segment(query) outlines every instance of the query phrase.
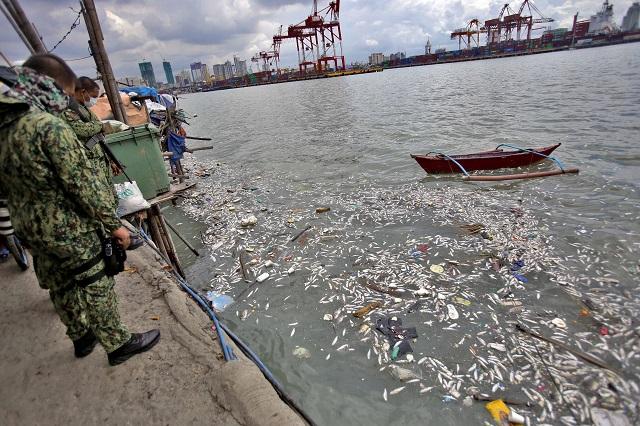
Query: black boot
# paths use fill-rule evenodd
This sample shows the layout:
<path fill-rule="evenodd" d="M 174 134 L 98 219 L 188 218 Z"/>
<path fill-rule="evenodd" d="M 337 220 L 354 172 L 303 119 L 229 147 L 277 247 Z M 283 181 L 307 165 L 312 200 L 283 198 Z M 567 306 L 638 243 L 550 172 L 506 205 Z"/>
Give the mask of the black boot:
<path fill-rule="evenodd" d="M 97 338 L 90 329 L 84 336 L 77 340 L 73 341 L 75 357 L 80 358 L 85 357 L 91 353 L 98 342 Z"/>
<path fill-rule="evenodd" d="M 108 354 L 109 364 L 113 366 L 120 364 L 137 354 L 144 352 L 152 348 L 160 339 L 160 332 L 156 328 L 145 333 L 133 333 L 129 341 L 119 348 Z"/>

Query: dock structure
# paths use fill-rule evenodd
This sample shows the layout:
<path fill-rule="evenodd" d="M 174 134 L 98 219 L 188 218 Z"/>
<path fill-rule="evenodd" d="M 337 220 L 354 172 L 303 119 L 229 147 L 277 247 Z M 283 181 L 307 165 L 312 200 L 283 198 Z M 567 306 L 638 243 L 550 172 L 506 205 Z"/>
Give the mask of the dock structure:
<path fill-rule="evenodd" d="M 172 184 L 169 192 L 160 195 L 154 198 L 147 200 L 151 206 L 147 209 L 136 213 L 129 217 L 125 217 L 139 229 L 146 229 L 153 242 L 166 259 L 169 259 L 172 265 L 184 279 L 185 273 L 181 263 L 172 237 L 169 231 L 172 230 L 181 240 L 182 238 L 177 232 L 166 220 L 162 212 L 161 205 L 165 203 L 175 203 L 178 198 L 186 191 L 194 187 L 196 183 L 180 183 L 176 184 Z"/>

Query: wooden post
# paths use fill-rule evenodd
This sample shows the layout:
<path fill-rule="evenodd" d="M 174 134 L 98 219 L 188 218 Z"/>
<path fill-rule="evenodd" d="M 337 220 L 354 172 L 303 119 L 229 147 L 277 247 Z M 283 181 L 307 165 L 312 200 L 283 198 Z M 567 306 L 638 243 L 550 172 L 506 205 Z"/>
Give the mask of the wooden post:
<path fill-rule="evenodd" d="M 7 19 L 14 29 L 14 30 L 23 42 L 31 54 L 36 53 L 31 45 L 28 40 L 20 29 L 15 21 L 12 16 L 6 8 L 3 1 L 3 3 L 0 3 L 0 8 Z M 9 64 L 10 68 L 13 64 Z"/>
<path fill-rule="evenodd" d="M 125 110 L 119 93 L 118 88 L 106 51 L 103 40 L 103 36 L 94 2 L 93 0 L 81 0 L 81 5 L 90 40 L 90 46 L 95 59 L 96 65 L 101 75 L 114 117 L 117 120 L 127 124 L 127 120 Z"/>
<path fill-rule="evenodd" d="M 150 232 L 152 239 L 158 248 L 161 253 L 168 259 L 167 251 L 164 245 L 163 240 L 160 233 L 157 222 L 155 219 L 155 213 L 153 209 L 149 209 L 148 212 L 147 220 L 149 227 Z"/>
<path fill-rule="evenodd" d="M 29 50 L 33 53 L 43 54 L 48 52 L 43 42 L 37 33 L 32 23 L 27 18 L 22 8 L 18 2 L 18 0 L 1 0 L 9 13 L 24 36 L 23 40 L 26 39 L 28 43 Z"/>
<path fill-rule="evenodd" d="M 184 279 L 185 275 L 180 262 L 177 255 L 174 243 L 171 236 L 168 231 L 162 214 L 157 204 L 152 207 L 154 211 L 154 215 L 158 223 L 158 227 L 165 246 L 167 250 L 168 257 L 174 265 L 179 274 L 180 274 Z"/>

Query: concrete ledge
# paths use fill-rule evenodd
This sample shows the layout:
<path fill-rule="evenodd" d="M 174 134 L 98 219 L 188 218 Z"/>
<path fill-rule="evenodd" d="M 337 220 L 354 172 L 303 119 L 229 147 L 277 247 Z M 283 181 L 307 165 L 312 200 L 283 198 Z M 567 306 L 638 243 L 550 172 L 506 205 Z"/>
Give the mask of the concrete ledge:
<path fill-rule="evenodd" d="M 23 273 L 12 260 L 0 265 L 0 414 L 2 425 L 63 425 L 182 424 L 245 425 L 305 424 L 301 418 L 283 402 L 256 366 L 245 358 L 238 348 L 233 347 L 240 361 L 224 362 L 209 318 L 162 268 L 148 247 L 129 253 L 128 269 L 116 277 L 120 314 L 125 324 L 135 333 L 158 327 L 162 333 L 161 341 L 152 350 L 136 356 L 116 367 L 109 366 L 104 350 L 99 346 L 86 358 L 74 358 L 72 342 L 65 336 L 65 329 L 54 311 L 47 291 L 40 289 L 32 270 Z"/>
<path fill-rule="evenodd" d="M 259 370 L 226 335 L 226 341 L 231 345 L 238 361 L 225 362 L 219 344 L 214 338 L 211 320 L 168 273 L 160 269 L 159 257 L 145 246 L 144 250 L 130 251 L 129 262 L 137 268 L 144 281 L 161 290 L 169 309 L 181 327 L 172 327 L 172 336 L 177 340 L 196 358 L 201 362 L 211 364 L 211 370 L 209 383 L 211 395 L 241 423 L 249 425 L 302 425 L 306 424 L 297 413 L 282 401 L 272 386 Z"/>

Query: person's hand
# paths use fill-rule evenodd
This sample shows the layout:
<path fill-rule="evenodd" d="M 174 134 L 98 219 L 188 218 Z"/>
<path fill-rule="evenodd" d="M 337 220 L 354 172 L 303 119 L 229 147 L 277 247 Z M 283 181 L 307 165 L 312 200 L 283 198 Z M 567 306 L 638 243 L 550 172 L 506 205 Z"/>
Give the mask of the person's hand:
<path fill-rule="evenodd" d="M 123 171 L 119 166 L 112 162 L 110 164 L 111 170 L 113 175 L 116 176 L 120 175 Z"/>
<path fill-rule="evenodd" d="M 125 227 L 123 226 L 112 232 L 112 237 L 114 237 L 122 247 L 122 248 L 126 250 L 129 247 L 130 243 L 130 235 L 129 230 Z"/>
<path fill-rule="evenodd" d="M 102 123 L 102 132 L 106 135 L 113 133 L 114 133 L 114 130 L 112 126 L 108 123 Z"/>

